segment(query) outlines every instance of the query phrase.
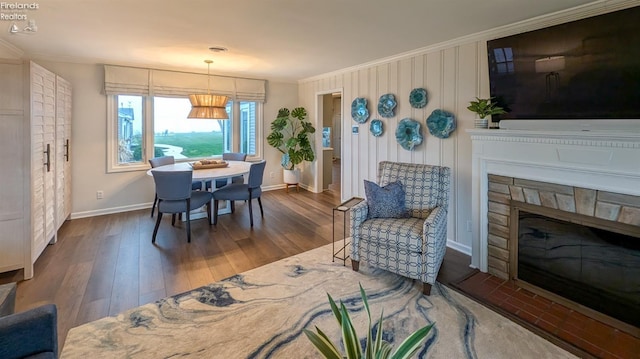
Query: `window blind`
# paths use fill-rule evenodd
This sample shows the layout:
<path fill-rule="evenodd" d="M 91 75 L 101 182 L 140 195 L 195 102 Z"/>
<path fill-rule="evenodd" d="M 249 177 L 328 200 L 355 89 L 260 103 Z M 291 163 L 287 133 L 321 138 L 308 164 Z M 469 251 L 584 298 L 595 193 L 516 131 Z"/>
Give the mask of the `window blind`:
<path fill-rule="evenodd" d="M 121 94 L 151 95 L 164 96 L 185 96 L 198 93 L 207 93 L 209 80 L 210 93 L 225 95 L 236 101 L 249 101 L 266 102 L 266 80 L 253 79 L 201 74 L 173 71 L 108 65 L 104 65 L 105 73 L 104 93 L 108 95 Z"/>

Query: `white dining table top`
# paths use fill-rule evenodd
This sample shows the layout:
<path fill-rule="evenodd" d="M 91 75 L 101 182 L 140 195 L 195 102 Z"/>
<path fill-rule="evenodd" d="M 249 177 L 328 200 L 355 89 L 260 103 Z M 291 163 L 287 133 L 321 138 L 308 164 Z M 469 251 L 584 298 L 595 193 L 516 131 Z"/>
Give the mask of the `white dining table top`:
<path fill-rule="evenodd" d="M 229 167 L 204 169 L 193 169 L 188 162 L 181 162 L 173 164 L 156 167 L 147 171 L 147 175 L 152 176 L 152 171 L 180 171 L 193 170 L 193 174 L 192 176 L 193 180 L 201 180 L 220 179 L 232 177 L 240 175 L 248 174 L 251 166 L 251 162 L 237 161 L 228 161 Z"/>

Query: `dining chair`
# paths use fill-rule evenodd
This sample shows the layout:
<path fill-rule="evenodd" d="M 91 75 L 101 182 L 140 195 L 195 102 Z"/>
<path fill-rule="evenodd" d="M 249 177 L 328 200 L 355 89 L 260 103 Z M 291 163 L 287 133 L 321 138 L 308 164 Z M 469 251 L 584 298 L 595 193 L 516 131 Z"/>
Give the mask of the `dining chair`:
<path fill-rule="evenodd" d="M 228 152 L 222 154 L 222 159 L 226 161 L 246 161 L 247 153 L 232 152 Z M 244 176 L 240 175 L 241 176 L 236 176 L 232 178 L 231 183 L 244 183 Z M 216 188 L 220 188 L 227 185 L 227 180 L 216 180 Z M 208 190 L 211 186 L 211 181 L 205 181 L 205 188 Z"/>
<path fill-rule="evenodd" d="M 230 200 L 231 212 L 233 213 L 235 209 L 234 201 L 239 200 L 246 200 L 248 203 L 251 227 L 253 227 L 253 220 L 252 199 L 257 199 L 261 213 L 261 217 L 264 217 L 263 209 L 261 201 L 261 185 L 263 181 L 263 176 L 267 161 L 263 160 L 262 161 L 251 164 L 247 183 L 232 183 L 213 192 L 214 206 L 214 217 L 213 221 L 214 225 L 217 224 L 218 208 L 218 201 L 223 200 Z"/>
<path fill-rule="evenodd" d="M 172 213 L 172 225 L 175 225 L 175 218 L 177 213 L 186 213 L 186 229 L 188 242 L 191 242 L 190 215 L 190 211 L 201 207 L 207 204 L 207 216 L 211 224 L 210 212 L 210 203 L 213 195 L 207 191 L 194 191 L 191 187 L 193 171 L 164 171 L 154 170 L 152 173 L 156 187 L 156 192 L 158 199 L 158 215 L 152 237 L 152 243 L 155 243 L 157 233 L 162 217 L 163 213 Z"/>
<path fill-rule="evenodd" d="M 154 168 L 175 163 L 175 159 L 174 156 L 163 156 L 159 157 L 156 157 L 149 160 L 151 168 Z M 192 181 L 192 190 L 200 190 L 202 187 L 202 181 Z M 157 193 L 152 206 L 151 217 L 153 217 L 158 200 Z"/>

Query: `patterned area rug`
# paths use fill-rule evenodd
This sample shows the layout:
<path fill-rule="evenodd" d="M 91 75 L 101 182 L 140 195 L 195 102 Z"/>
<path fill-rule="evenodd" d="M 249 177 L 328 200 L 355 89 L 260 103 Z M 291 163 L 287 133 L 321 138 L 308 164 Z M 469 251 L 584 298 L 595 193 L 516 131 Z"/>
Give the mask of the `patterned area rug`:
<path fill-rule="evenodd" d="M 362 284 L 367 293 L 373 318 L 377 318 L 384 309 L 383 338 L 389 342 L 398 344 L 413 331 L 433 321 L 435 326 L 416 358 L 576 358 L 569 353 L 477 303 L 437 283 L 428 297 L 421 295 L 421 284 L 384 271 L 368 267 L 362 261 L 359 273 L 331 261 L 331 244 L 296 256 L 291 257 L 191 291 L 126 311 L 114 317 L 108 317 L 71 329 L 63 347 L 62 358 L 288 358 L 321 358 L 301 329 L 319 327 L 335 342 L 340 338 L 340 332 L 327 300 L 327 292 L 337 301 L 341 299 L 350 310 L 358 334 L 365 340 L 367 321 L 360 298 L 358 283 Z"/>

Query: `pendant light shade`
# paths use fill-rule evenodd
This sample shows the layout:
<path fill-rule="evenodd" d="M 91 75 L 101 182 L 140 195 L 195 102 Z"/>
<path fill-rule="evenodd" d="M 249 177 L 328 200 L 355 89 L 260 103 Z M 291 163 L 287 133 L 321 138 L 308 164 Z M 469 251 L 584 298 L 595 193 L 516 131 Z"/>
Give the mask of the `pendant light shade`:
<path fill-rule="evenodd" d="M 210 76 L 209 71 L 210 65 L 213 61 L 209 60 L 205 60 L 208 69 L 207 76 L 208 83 L 207 88 L 207 94 L 193 94 L 188 96 L 191 103 L 192 108 L 187 118 L 210 119 L 228 119 L 228 114 L 226 110 L 226 105 L 228 100 L 228 96 L 211 94 L 210 91 Z"/>

